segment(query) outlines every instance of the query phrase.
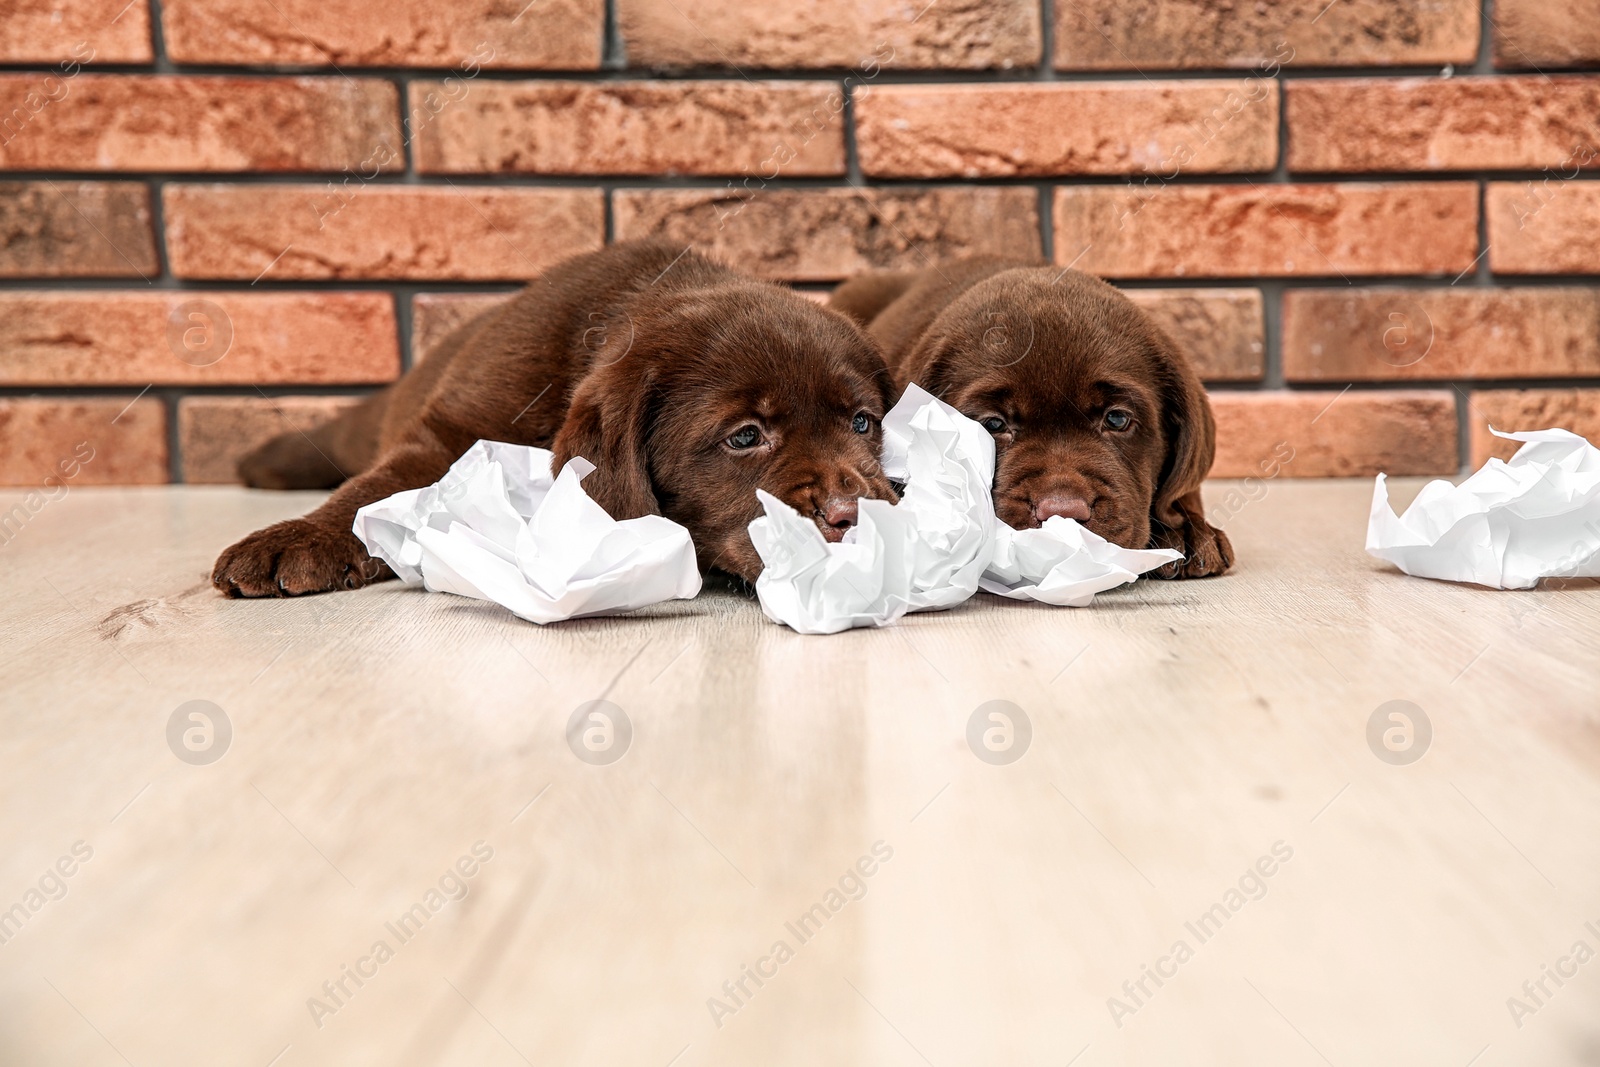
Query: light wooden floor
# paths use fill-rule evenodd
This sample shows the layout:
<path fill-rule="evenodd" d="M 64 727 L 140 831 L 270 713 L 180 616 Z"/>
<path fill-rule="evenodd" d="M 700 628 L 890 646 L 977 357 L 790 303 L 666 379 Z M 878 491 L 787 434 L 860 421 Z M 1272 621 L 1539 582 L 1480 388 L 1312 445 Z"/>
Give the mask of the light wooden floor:
<path fill-rule="evenodd" d="M 1600 1063 L 1600 958 L 1533 1001 L 1521 989 L 1581 942 L 1600 952 L 1600 588 L 1505 594 L 1405 578 L 1362 553 L 1370 482 L 1275 483 L 1227 524 L 1242 561 L 1234 576 L 1200 583 L 1141 582 L 1076 611 L 985 598 L 884 631 L 802 638 L 765 621 L 754 604 L 725 591 L 638 615 L 538 629 L 490 606 L 395 586 L 293 601 L 226 602 L 203 583 L 216 551 L 251 528 L 307 509 L 314 497 L 215 489 L 71 490 L 1 547 L 0 910 L 22 902 L 26 925 L 0 948 L 0 1064 L 49 1065 L 776 1065 L 1539 1065 Z M 602 693 L 631 719 L 632 747 L 610 766 L 580 762 L 564 738 L 569 714 Z M 999 698 L 1025 709 L 1033 740 L 1017 763 L 983 763 L 964 740 L 973 710 Z M 1391 766 L 1368 749 L 1367 720 L 1389 700 L 1415 701 L 1433 725 L 1421 761 Z M 192 766 L 168 749 L 168 717 L 191 699 L 219 705 L 234 733 L 220 761 Z M 459 902 L 426 894 L 476 843 L 486 853 Z M 25 896 L 78 841 L 86 851 L 57 901 Z M 793 951 L 745 996 L 722 991 L 782 941 Z M 833 914 L 827 892 L 880 841 L 878 861 Z M 404 943 L 387 927 L 418 902 L 427 919 Z M 820 901 L 827 916 L 803 943 L 787 926 Z M 348 966 L 370 974 L 333 1000 L 322 989 Z M 1204 941 L 1191 927 L 1220 904 Z M 393 958 L 361 963 L 381 939 Z M 1193 957 L 1162 962 L 1181 939 Z"/>

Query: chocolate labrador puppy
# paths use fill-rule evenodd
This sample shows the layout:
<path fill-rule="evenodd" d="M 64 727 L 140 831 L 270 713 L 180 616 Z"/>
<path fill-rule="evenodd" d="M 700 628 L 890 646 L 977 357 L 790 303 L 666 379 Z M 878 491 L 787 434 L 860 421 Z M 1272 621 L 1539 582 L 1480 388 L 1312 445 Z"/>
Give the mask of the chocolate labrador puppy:
<path fill-rule="evenodd" d="M 843 284 L 832 296 L 830 305 L 856 319 L 882 347 L 900 390 L 914 381 L 980 423 L 993 434 L 997 451 L 994 496 L 997 516 L 1015 528 L 1038 527 L 1052 515 L 1074 518 L 1105 539 L 1129 548 L 1162 547 L 1180 550 L 1186 557 L 1151 574 L 1170 579 L 1223 574 L 1235 560 L 1228 537 L 1204 519 L 1200 488 L 1214 455 L 1214 421 L 1202 385 L 1184 354 L 1159 327 L 1113 286 L 1084 273 L 983 256 L 951 262 L 919 272 L 869 274 Z"/>
<path fill-rule="evenodd" d="M 688 528 L 702 563 L 753 581 L 762 567 L 745 527 L 762 512 L 754 491 L 762 487 L 816 521 L 824 537 L 837 542 L 855 521 L 857 497 L 895 498 L 877 463 L 891 378 L 874 346 L 849 319 L 778 286 L 752 280 L 691 251 L 655 241 L 621 244 L 559 263 L 511 300 L 459 328 L 398 382 L 310 434 L 289 433 L 273 439 L 240 462 L 246 484 L 275 488 L 339 488 L 311 514 L 257 531 L 221 553 L 212 583 L 234 597 L 290 596 L 356 587 L 393 575 L 350 532 L 357 508 L 399 491 L 432 484 L 479 438 L 552 448 L 556 469 L 578 454 L 596 464 L 584 489 L 616 519 L 661 513 Z"/>

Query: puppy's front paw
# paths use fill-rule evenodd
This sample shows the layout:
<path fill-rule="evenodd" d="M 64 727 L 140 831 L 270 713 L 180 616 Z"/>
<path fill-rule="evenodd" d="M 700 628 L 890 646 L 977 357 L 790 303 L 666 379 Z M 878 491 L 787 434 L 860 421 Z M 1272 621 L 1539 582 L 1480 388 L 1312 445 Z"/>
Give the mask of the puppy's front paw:
<path fill-rule="evenodd" d="M 1212 526 L 1203 519 L 1190 517 L 1182 527 L 1162 529 L 1153 539 L 1152 547 L 1173 548 L 1184 553 L 1184 558 L 1147 573 L 1151 577 L 1165 579 L 1179 579 L 1209 577 L 1223 574 L 1233 565 L 1235 556 L 1229 539 L 1223 530 Z"/>
<path fill-rule="evenodd" d="M 381 561 L 370 557 L 359 540 L 349 530 L 333 530 L 303 518 L 279 523 L 252 534 L 225 550 L 218 558 L 212 574 L 212 585 L 230 597 L 294 596 L 343 589 L 356 589 L 370 582 L 393 577 L 393 572 Z"/>

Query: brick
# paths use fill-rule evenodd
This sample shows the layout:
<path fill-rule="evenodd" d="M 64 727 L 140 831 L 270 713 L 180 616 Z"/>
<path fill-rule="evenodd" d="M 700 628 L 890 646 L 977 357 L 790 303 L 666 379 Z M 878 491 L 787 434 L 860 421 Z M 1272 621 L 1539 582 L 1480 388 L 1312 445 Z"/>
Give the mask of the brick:
<path fill-rule="evenodd" d="M 159 292 L 0 291 L 0 385 L 299 384 L 365 383 L 391 381 L 400 371 L 392 298 L 383 293 L 249 293 L 172 290 Z"/>
<path fill-rule="evenodd" d="M 0 277 L 150 277 L 158 272 L 148 189 L 141 183 L 110 182 L 39 181 L 35 182 L 0 182 Z"/>
<path fill-rule="evenodd" d="M 428 123 L 417 125 L 418 170 L 426 173 L 661 174 L 795 176 L 842 175 L 845 171 L 843 97 L 837 85 L 826 82 L 758 82 L 728 80 L 679 82 L 479 82 L 469 84 L 458 100 L 445 103 Z M 442 83 L 414 82 L 409 90 L 413 115 L 429 94 L 444 102 Z"/>
<path fill-rule="evenodd" d="M 1143 70 L 1252 67 L 1274 61 L 1285 66 L 1355 66 L 1469 64 L 1476 59 L 1480 35 L 1478 0 L 1336 0 L 1275 0 L 1271 2 L 1218 3 L 1213 0 L 1074 0 L 1056 5 L 1054 66 L 1063 70 Z"/>
<path fill-rule="evenodd" d="M 563 257 L 600 248 L 603 238 L 603 193 L 586 189 L 505 189 L 352 185 L 343 188 L 327 185 L 167 185 L 163 194 L 171 270 L 180 277 L 284 280 L 316 278 L 498 280 L 529 278 Z"/>
<path fill-rule="evenodd" d="M 1039 6 L 1031 0 L 987 0 L 983 4 L 907 3 L 902 0 L 812 0 L 804 5 L 752 4 L 734 0 L 618 0 L 618 19 L 629 66 L 646 68 L 711 67 L 818 69 L 850 66 L 874 75 L 878 69 L 1007 69 L 1037 65 L 1042 50 Z"/>
<path fill-rule="evenodd" d="M 1600 66 L 1600 0 L 1495 0 L 1493 51 L 1495 66 L 1503 68 L 1536 69 L 1550 67 Z"/>
<path fill-rule="evenodd" d="M 163 0 L 162 17 L 165 47 L 172 60 L 182 63 L 267 65 L 455 67 L 473 75 L 479 67 L 526 69 L 598 70 L 604 22 L 604 0 L 541 0 L 531 9 L 520 0 L 345 0 Z"/>
<path fill-rule="evenodd" d="M 1320 392 L 1213 392 L 1209 398 L 1217 421 L 1217 456 L 1211 474 L 1217 478 L 1262 476 L 1261 464 L 1278 458 L 1284 477 L 1370 477 L 1382 471 L 1392 475 L 1439 475 L 1459 472 L 1455 397 L 1448 391 Z M 1293 450 L 1291 459 L 1286 459 L 1284 445 Z"/>
<path fill-rule="evenodd" d="M 112 484 L 163 484 L 169 480 L 165 405 L 157 398 L 114 397 L 82 398 L 0 398 L 0 486 L 41 486 L 45 478 L 54 476 L 50 485 L 59 494 L 57 479 L 63 479 L 69 487 Z M 76 474 L 64 479 L 58 464 L 76 457 L 82 462 Z"/>
<path fill-rule="evenodd" d="M 1471 77 L 1463 78 L 1347 79 L 1307 79 L 1287 82 L 1286 102 L 1289 131 L 1290 170 L 1334 173 L 1501 169 L 1569 168 L 1600 165 L 1600 83 L 1591 78 Z"/>
<path fill-rule="evenodd" d="M 148 63 L 153 58 L 149 10 L 145 0 L 6 0 L 4 20 L 0 20 L 0 63 Z"/>
<path fill-rule="evenodd" d="M 915 190 L 775 190 L 741 194 L 728 190 L 617 190 L 613 200 L 614 229 L 617 240 L 657 236 L 691 245 L 759 276 L 799 281 L 832 281 L 873 269 L 915 269 L 954 256 L 983 253 L 1030 257 L 1041 256 L 1035 191 L 1022 187 L 945 187 Z"/>
<path fill-rule="evenodd" d="M 1600 288 L 1543 287 L 1504 289 L 1299 289 L 1286 292 L 1283 299 L 1283 362 L 1287 380 L 1312 382 L 1525 377 L 1600 376 Z"/>
<path fill-rule="evenodd" d="M 1600 232 L 1600 181 L 1566 180 L 1558 172 L 1535 181 L 1487 183 L 1484 208 L 1488 226 L 1488 258 L 1493 271 L 1513 274 L 1600 273 L 1600 243 L 1593 238 Z"/>
<path fill-rule="evenodd" d="M 1264 319 L 1262 294 L 1259 289 L 1125 289 L 1126 296 L 1146 311 L 1186 351 L 1203 380 L 1212 382 L 1258 380 L 1264 375 Z"/>
<path fill-rule="evenodd" d="M 886 177 L 990 177 L 1191 172 L 1270 171 L 1277 160 L 1278 94 L 1276 83 L 1262 78 L 1200 81 L 865 87 L 856 92 L 857 137 L 862 169 L 868 175 Z"/>
<path fill-rule="evenodd" d="M 1490 425 L 1504 432 L 1562 428 L 1586 437 L 1590 442 L 1600 445 L 1600 389 L 1518 389 L 1473 391 L 1468 412 L 1470 464 L 1475 470 L 1492 457 L 1508 461 L 1522 443 L 1497 438 L 1489 432 Z"/>
<path fill-rule="evenodd" d="M 421 293 L 412 297 L 411 361 L 415 363 L 425 357 L 434 347 L 459 326 L 491 308 L 499 306 L 509 299 L 510 294 L 498 293 Z"/>
<path fill-rule="evenodd" d="M 310 431 L 359 401 L 357 397 L 315 396 L 281 397 L 205 397 L 184 397 L 177 408 L 182 479 L 187 484 L 228 484 L 238 482 L 237 465 L 240 458 L 271 437 L 290 431 Z"/>
<path fill-rule="evenodd" d="M 1474 183 L 1351 183 L 1315 185 L 1165 185 L 1149 182 L 1143 185 L 1058 187 L 1053 201 L 1056 261 L 1108 277 L 1216 277 L 1456 274 L 1470 267 L 1477 253 L 1477 189 Z"/>
<path fill-rule="evenodd" d="M 337 171 L 347 167 L 366 175 L 404 167 L 395 86 L 383 80 L 331 77 L 259 78 L 81 74 L 44 89 L 37 74 L 0 75 L 0 100 L 33 101 L 0 119 L 5 128 L 0 150 L 0 167 L 13 170 L 198 171 Z"/>

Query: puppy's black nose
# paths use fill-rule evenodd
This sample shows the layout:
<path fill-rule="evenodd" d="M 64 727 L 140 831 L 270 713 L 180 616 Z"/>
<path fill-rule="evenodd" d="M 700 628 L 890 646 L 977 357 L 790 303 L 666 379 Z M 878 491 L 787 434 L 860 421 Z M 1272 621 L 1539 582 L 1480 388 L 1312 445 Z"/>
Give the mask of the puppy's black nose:
<path fill-rule="evenodd" d="M 1082 497 L 1063 493 L 1046 495 L 1034 504 L 1034 516 L 1041 525 L 1050 518 L 1058 516 L 1084 522 L 1091 518 L 1091 508 L 1089 502 Z"/>

